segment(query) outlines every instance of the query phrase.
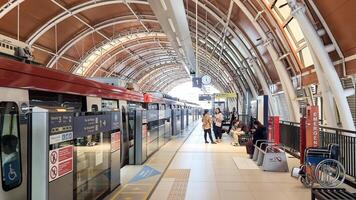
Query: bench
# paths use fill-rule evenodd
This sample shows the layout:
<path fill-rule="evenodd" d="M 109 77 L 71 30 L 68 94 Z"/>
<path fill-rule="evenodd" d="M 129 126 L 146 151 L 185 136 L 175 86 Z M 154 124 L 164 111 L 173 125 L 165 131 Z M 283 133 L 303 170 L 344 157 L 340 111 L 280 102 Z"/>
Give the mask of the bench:
<path fill-rule="evenodd" d="M 289 171 L 287 160 L 287 158 L 285 150 L 283 146 L 276 144 L 272 141 L 264 140 L 257 140 L 255 145 L 254 146 L 255 148 L 253 156 L 253 160 L 256 161 L 257 166 L 262 166 L 262 169 L 266 171 L 281 172 L 285 172 Z"/>
<path fill-rule="evenodd" d="M 261 150 L 263 149 L 263 146 L 261 145 L 271 143 L 271 144 L 275 143 L 273 141 L 263 140 L 257 140 L 255 144 L 254 145 L 254 150 L 253 159 L 252 157 L 253 161 L 257 161 Z M 259 145 L 259 146 L 257 145 L 258 143 Z"/>
<path fill-rule="evenodd" d="M 311 200 L 352 200 L 356 199 L 356 195 L 349 192 L 347 192 L 345 188 L 312 188 L 311 193 Z"/>

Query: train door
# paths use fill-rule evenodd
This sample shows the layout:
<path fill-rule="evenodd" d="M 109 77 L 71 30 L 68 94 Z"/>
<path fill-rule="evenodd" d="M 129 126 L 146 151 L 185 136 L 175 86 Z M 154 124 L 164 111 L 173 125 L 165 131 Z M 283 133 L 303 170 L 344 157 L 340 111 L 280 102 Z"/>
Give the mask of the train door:
<path fill-rule="evenodd" d="M 3 88 L 0 87 L 0 141 L 0 149 L 1 153 L 0 166 L 1 171 L 0 192 L 0 200 L 27 199 L 27 176 L 28 172 L 27 163 L 27 122 L 25 117 L 25 113 L 28 106 L 29 95 L 27 90 Z"/>
<path fill-rule="evenodd" d="M 121 167 L 123 167 L 128 164 L 129 164 L 129 153 L 130 143 L 128 131 L 128 114 L 127 101 L 121 100 L 119 100 L 119 106 L 121 111 L 122 117 L 122 121 L 121 140 Z"/>
<path fill-rule="evenodd" d="M 102 110 L 102 102 L 101 98 L 97 97 L 92 97 L 88 96 L 87 99 L 87 111 L 90 112 L 97 112 Z"/>
<path fill-rule="evenodd" d="M 136 127 L 135 129 L 136 123 L 136 110 L 138 110 L 142 109 L 142 104 L 135 102 L 129 102 L 127 103 L 128 113 L 128 129 L 129 147 L 129 164 L 135 164 L 135 146 L 134 141 L 135 143 Z"/>

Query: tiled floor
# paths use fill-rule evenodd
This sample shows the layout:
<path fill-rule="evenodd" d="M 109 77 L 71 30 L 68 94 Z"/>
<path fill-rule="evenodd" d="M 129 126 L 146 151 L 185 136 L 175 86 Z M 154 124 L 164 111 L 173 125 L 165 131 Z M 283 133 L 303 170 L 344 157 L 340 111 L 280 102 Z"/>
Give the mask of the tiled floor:
<path fill-rule="evenodd" d="M 174 158 L 167 171 L 177 169 L 185 170 L 190 169 L 188 184 L 185 192 L 178 192 L 184 196 L 176 195 L 174 199 L 180 199 L 195 200 L 199 199 L 226 200 L 232 199 L 251 200 L 306 200 L 310 199 L 310 190 L 304 188 L 300 182 L 290 176 L 289 172 L 282 173 L 278 172 L 265 172 L 261 170 L 247 158 L 245 147 L 234 147 L 230 144 L 231 140 L 229 136 L 224 133 L 223 142 L 218 144 L 205 144 L 203 138 L 203 134 L 199 125 L 195 130 L 192 134 L 182 146 Z M 164 200 L 173 198 L 168 198 L 170 193 L 174 190 L 174 178 L 165 178 L 165 174 L 151 196 L 150 200 Z M 290 167 L 298 166 L 298 161 L 293 158 L 289 158 Z M 239 169 L 233 159 L 237 160 Z"/>
<path fill-rule="evenodd" d="M 104 200 L 143 200 L 147 199 L 150 194 L 159 181 L 161 177 L 163 172 L 168 168 L 170 162 L 173 158 L 175 154 L 196 126 L 196 123 L 194 123 L 181 134 L 175 137 L 165 145 L 161 149 L 155 153 L 142 165 L 127 165 L 121 169 L 121 186 L 115 190 L 108 196 Z M 158 175 L 153 176 L 134 182 L 129 181 L 142 170 L 146 166 L 150 167 L 162 173 Z M 175 180 L 168 179 L 168 183 L 174 186 Z M 169 192 L 166 192 L 166 197 L 163 198 L 168 200 Z"/>
<path fill-rule="evenodd" d="M 230 144 L 231 140 L 230 136 L 224 134 L 222 143 L 216 144 L 205 144 L 201 125 L 197 125 L 191 135 L 189 136 L 190 131 L 186 131 L 165 145 L 144 164 L 157 170 L 162 173 L 157 175 L 131 183 L 129 182 L 144 166 L 128 166 L 123 168 L 121 172 L 122 176 L 122 185 L 105 200 L 143 200 L 150 197 L 150 200 L 210 200 L 227 200 L 231 199 L 236 200 L 310 200 L 310 190 L 306 188 L 297 180 L 291 177 L 289 172 L 266 172 L 257 167 L 254 162 L 249 159 L 244 146 L 239 147 L 235 147 Z M 299 165 L 298 160 L 290 156 L 288 157 L 289 169 Z M 346 187 L 351 192 L 350 187 Z"/>

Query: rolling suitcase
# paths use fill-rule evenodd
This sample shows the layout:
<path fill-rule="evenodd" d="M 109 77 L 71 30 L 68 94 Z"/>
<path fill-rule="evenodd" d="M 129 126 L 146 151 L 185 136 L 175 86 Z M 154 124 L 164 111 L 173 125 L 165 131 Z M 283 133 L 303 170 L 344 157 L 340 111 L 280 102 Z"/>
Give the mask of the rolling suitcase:
<path fill-rule="evenodd" d="M 254 146 L 252 140 L 251 139 L 247 141 L 246 144 L 246 150 L 247 154 L 248 154 L 252 155 L 254 151 Z"/>

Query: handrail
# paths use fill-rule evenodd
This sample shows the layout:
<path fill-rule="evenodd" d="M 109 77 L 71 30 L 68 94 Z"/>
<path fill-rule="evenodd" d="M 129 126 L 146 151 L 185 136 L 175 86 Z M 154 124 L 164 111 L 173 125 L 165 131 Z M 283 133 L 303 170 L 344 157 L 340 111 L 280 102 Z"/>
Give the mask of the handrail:
<path fill-rule="evenodd" d="M 293 124 L 300 125 L 300 122 L 295 122 L 284 120 L 280 120 L 281 123 L 285 124 L 285 123 L 289 124 Z"/>
<path fill-rule="evenodd" d="M 337 131 L 342 132 L 347 132 L 348 133 L 355 134 L 356 137 L 356 131 L 350 130 L 339 128 L 330 127 L 326 126 L 320 126 L 320 129 L 325 129 Z"/>
<path fill-rule="evenodd" d="M 329 127 L 324 125 L 320 125 L 319 128 L 321 129 L 325 129 L 332 130 L 340 132 L 345 132 L 349 133 L 354 134 L 356 135 L 356 131 L 344 129 L 342 128 Z M 283 124 L 296 125 L 300 125 L 300 122 L 294 122 L 283 120 L 282 120 L 279 122 Z"/>

